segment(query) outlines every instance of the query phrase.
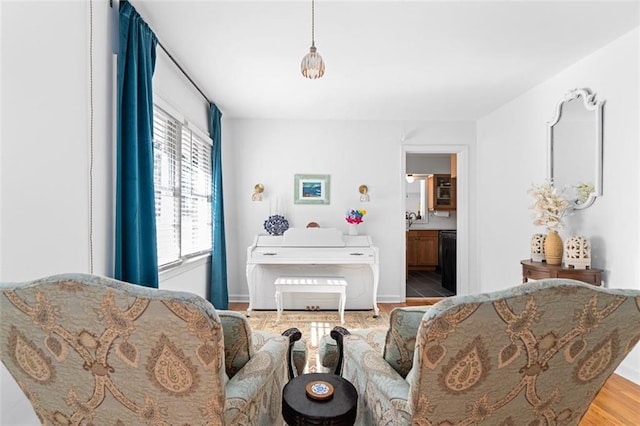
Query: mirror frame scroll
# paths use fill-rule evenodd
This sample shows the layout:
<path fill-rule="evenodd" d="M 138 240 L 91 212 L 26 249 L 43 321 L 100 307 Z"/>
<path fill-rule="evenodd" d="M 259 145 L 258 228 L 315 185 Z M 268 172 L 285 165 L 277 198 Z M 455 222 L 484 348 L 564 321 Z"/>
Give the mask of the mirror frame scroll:
<path fill-rule="evenodd" d="M 550 182 L 553 182 L 554 176 L 553 170 L 554 166 L 553 155 L 553 127 L 558 124 L 562 116 L 562 108 L 565 103 L 569 101 L 581 98 L 585 108 L 589 111 L 594 111 L 596 116 L 596 126 L 595 130 L 596 146 L 596 158 L 594 182 L 594 189 L 591 193 L 586 201 L 578 204 L 578 200 L 573 200 L 572 208 L 577 210 L 586 208 L 592 205 L 596 198 L 602 195 L 602 183 L 603 171 L 602 167 L 603 161 L 603 108 L 605 101 L 600 101 L 595 99 L 595 93 L 592 94 L 589 89 L 585 88 L 581 89 L 576 88 L 566 93 L 562 99 L 557 104 L 554 115 L 551 121 L 547 123 L 548 159 L 547 175 Z"/>

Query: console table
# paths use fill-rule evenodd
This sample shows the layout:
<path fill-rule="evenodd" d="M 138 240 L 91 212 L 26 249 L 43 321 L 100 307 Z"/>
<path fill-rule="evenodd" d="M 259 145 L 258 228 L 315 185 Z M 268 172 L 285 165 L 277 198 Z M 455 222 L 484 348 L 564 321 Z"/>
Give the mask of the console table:
<path fill-rule="evenodd" d="M 529 260 L 521 260 L 523 283 L 527 283 L 529 279 L 537 280 L 551 278 L 561 278 L 578 280 L 593 285 L 600 286 L 602 281 L 601 276 L 602 270 L 593 268 L 587 269 L 582 269 L 568 268 L 561 265 L 550 265 L 545 262 L 537 262 Z"/>

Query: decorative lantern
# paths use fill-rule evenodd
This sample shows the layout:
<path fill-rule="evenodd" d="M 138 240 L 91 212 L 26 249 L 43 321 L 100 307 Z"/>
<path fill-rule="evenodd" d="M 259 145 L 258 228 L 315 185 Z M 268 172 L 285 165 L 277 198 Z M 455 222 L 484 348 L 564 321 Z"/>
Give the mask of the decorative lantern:
<path fill-rule="evenodd" d="M 591 252 L 589 240 L 583 236 L 574 236 L 569 237 L 565 242 L 565 267 L 572 267 L 576 269 L 589 269 L 591 266 Z"/>
<path fill-rule="evenodd" d="M 545 255 L 544 247 L 544 243 L 546 238 L 546 234 L 534 234 L 531 238 L 531 261 L 542 262 L 546 260 Z"/>

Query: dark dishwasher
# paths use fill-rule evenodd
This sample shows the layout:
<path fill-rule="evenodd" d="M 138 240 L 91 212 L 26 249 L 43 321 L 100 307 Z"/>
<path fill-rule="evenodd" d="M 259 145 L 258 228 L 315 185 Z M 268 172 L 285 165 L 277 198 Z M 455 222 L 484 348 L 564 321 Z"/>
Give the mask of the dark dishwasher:
<path fill-rule="evenodd" d="M 444 230 L 439 232 L 440 259 L 441 277 L 441 285 L 455 294 L 456 292 L 456 230 Z"/>

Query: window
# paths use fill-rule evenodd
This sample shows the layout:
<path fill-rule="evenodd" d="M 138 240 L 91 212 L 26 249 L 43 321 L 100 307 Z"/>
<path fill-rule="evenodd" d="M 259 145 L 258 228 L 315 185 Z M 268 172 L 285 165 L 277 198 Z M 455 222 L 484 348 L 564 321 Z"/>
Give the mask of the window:
<path fill-rule="evenodd" d="M 211 249 L 212 224 L 211 219 L 211 181 L 212 173 L 211 150 L 211 140 L 200 131 L 187 123 L 183 123 L 158 105 L 154 105 L 154 176 L 157 236 L 158 244 L 158 263 L 160 267 L 165 267 L 182 261 L 187 258 L 204 253 Z"/>

